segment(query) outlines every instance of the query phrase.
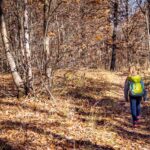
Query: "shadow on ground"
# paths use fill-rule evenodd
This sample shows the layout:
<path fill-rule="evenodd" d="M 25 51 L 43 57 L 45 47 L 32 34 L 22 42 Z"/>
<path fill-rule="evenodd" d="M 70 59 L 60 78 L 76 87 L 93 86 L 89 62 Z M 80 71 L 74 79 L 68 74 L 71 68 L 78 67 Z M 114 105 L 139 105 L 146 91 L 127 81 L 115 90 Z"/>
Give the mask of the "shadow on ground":
<path fill-rule="evenodd" d="M 150 116 L 149 118 L 150 114 L 150 106 L 144 106 L 142 109 L 142 115 L 145 121 L 144 123 L 145 127 L 144 129 L 149 132 L 150 132 Z"/>
<path fill-rule="evenodd" d="M 25 150 L 25 149 L 19 146 L 15 146 L 11 144 L 9 144 L 7 140 L 3 139 L 0 139 L 0 150 Z"/>
<path fill-rule="evenodd" d="M 146 134 L 145 134 L 138 132 L 139 131 L 133 128 L 132 130 L 127 130 L 129 129 L 122 127 L 124 126 L 119 125 L 121 126 L 114 126 L 113 130 L 121 137 L 123 137 L 125 139 L 130 139 L 132 141 L 136 142 L 138 140 L 146 141 L 148 145 L 149 144 L 150 144 L 149 138 L 150 140 L 150 135 Z"/>
<path fill-rule="evenodd" d="M 14 150 L 10 144 L 8 144 L 6 140 L 0 139 L 0 150 Z"/>
<path fill-rule="evenodd" d="M 29 123 L 31 124 L 19 122 L 14 122 L 7 120 L 9 121 L 4 121 L 0 123 L 1 126 L 3 126 L 3 129 L 1 130 L 9 130 L 13 129 L 17 130 L 22 129 L 25 131 L 29 130 L 33 132 L 37 133 L 41 135 L 45 135 L 53 138 L 54 139 L 56 148 L 59 147 L 63 148 L 63 149 L 67 148 L 65 149 L 73 148 L 89 150 L 115 150 L 112 147 L 108 146 L 103 146 L 92 143 L 92 141 L 86 140 L 70 139 L 64 136 L 54 133 L 50 131 L 47 131 L 41 128 L 36 126 L 36 125 Z"/>

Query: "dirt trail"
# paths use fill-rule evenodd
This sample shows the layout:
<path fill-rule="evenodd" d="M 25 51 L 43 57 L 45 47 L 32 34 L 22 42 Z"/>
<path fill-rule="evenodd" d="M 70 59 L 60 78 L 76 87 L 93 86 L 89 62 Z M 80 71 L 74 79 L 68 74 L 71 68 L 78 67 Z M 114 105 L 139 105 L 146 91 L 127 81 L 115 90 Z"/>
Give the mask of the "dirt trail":
<path fill-rule="evenodd" d="M 11 77 L 6 75 L 0 76 L 1 83 L 0 112 L 0 148 L 22 150 L 100 150 L 150 150 L 150 103 L 142 106 L 142 118 L 140 123 L 140 127 L 136 128 L 137 129 L 132 128 L 129 104 L 124 101 L 123 94 L 123 87 L 125 76 L 121 73 L 111 73 L 106 71 L 94 70 L 85 70 L 74 73 L 70 73 L 64 77 L 64 72 L 59 72 L 56 74 L 55 89 L 53 89 L 55 100 L 49 100 L 44 96 L 36 98 L 23 98 L 19 100 L 15 98 L 11 97 L 14 88 L 12 85 Z M 9 89 L 9 98 L 7 92 L 5 92 L 5 89 Z"/>

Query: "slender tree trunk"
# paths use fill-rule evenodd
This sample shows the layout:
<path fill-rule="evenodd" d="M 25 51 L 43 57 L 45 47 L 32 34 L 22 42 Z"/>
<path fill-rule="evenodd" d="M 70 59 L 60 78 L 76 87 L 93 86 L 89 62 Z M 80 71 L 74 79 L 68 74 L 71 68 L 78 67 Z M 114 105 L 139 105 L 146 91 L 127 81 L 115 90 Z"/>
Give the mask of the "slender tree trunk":
<path fill-rule="evenodd" d="M 24 35 L 25 41 L 24 39 L 25 49 L 26 65 L 27 65 L 26 70 L 26 84 L 27 92 L 28 94 L 31 90 L 32 92 L 33 87 L 33 83 L 31 82 L 33 82 L 32 73 L 31 58 L 31 53 L 30 46 L 29 42 L 30 44 L 29 31 L 29 20 L 28 5 L 28 1 L 26 0 L 24 0 Z"/>
<path fill-rule="evenodd" d="M 49 16 L 50 8 L 52 0 L 45 0 L 44 5 L 44 26 L 43 24 L 44 28 L 43 29 L 44 41 L 43 46 L 44 44 L 45 61 L 45 72 L 48 82 L 48 87 L 50 91 L 51 85 L 51 80 L 52 72 L 52 68 L 50 62 L 50 51 L 49 47 L 50 49 L 49 45 L 50 39 L 47 33 L 48 31 L 48 23 L 47 23 Z"/>
<path fill-rule="evenodd" d="M 24 31 L 23 26 L 23 17 L 20 18 L 20 23 L 19 34 L 19 38 L 20 42 L 19 40 L 20 45 L 19 43 L 20 47 L 20 48 L 22 56 L 23 62 L 25 61 L 25 52 L 23 42 L 23 32 L 24 34 L 23 29 Z"/>
<path fill-rule="evenodd" d="M 127 30 L 125 39 L 126 41 L 126 45 L 127 57 L 127 61 L 126 68 L 128 64 L 129 66 L 130 62 L 130 55 L 129 42 L 129 33 L 127 32 L 129 32 L 128 28 L 129 22 L 129 0 L 125 0 L 125 14 L 127 26 L 127 28 L 126 32 Z"/>
<path fill-rule="evenodd" d="M 147 29 L 148 43 L 148 48 L 149 56 L 147 64 L 147 67 L 149 65 L 150 57 L 150 0 L 147 0 L 147 6 L 145 15 L 146 19 Z"/>
<path fill-rule="evenodd" d="M 117 37 L 117 33 L 118 19 L 118 4 L 117 0 L 115 0 L 113 8 L 113 28 L 112 43 L 112 52 L 111 63 L 110 70 L 115 70 L 116 66 L 116 51 L 117 47 L 116 43 Z"/>
<path fill-rule="evenodd" d="M 21 71 L 21 75 L 24 81 L 26 76 L 26 72 L 25 63 L 26 65 L 25 60 L 25 54 L 24 43 L 23 45 L 24 41 L 24 28 L 23 21 L 24 23 L 23 18 L 23 16 L 19 15 L 18 16 L 18 35 L 19 45 L 20 55 L 21 53 L 20 62 L 22 67 L 20 73 Z M 19 7 L 18 9 L 18 14 L 19 12 Z"/>
<path fill-rule="evenodd" d="M 18 97 L 19 97 L 25 94 L 25 89 L 23 81 L 20 76 L 17 70 L 15 61 L 11 53 L 10 52 L 9 40 L 8 39 L 7 31 L 4 17 L 2 10 L 2 8 L 0 8 L 0 15 L 1 19 L 0 17 L 1 21 L 0 19 L 1 23 L 1 33 L 3 42 L 5 49 L 6 55 L 11 71 L 12 76 L 15 84 L 18 90 Z"/>
<path fill-rule="evenodd" d="M 24 44 L 23 40 L 24 42 L 24 28 L 23 24 L 24 20 L 23 22 L 24 16 L 19 12 L 22 12 L 22 8 L 21 3 L 23 3 L 18 1 L 20 0 L 17 0 L 16 3 L 17 15 L 16 13 L 17 17 L 18 33 L 17 37 L 18 35 L 18 40 L 19 52 L 18 52 L 20 56 L 19 59 L 19 63 L 21 64 L 19 64 L 21 67 L 19 69 L 20 74 L 23 80 L 25 80 L 25 75 L 26 77 L 25 72 L 26 72 L 25 69 L 25 63 L 26 65 L 25 60 L 25 52 L 23 42 Z"/>
<path fill-rule="evenodd" d="M 81 46 L 79 54 L 80 56 L 81 61 L 82 59 L 81 64 L 81 65 L 85 66 L 86 65 L 87 57 L 86 55 L 87 53 L 86 49 L 87 50 L 86 38 L 85 27 L 84 14 L 85 16 L 84 11 L 84 7 L 83 6 L 85 5 L 85 1 L 80 1 L 78 5 L 79 5 L 79 25 L 80 29 L 79 27 L 80 37 L 81 45 L 79 46 Z"/>

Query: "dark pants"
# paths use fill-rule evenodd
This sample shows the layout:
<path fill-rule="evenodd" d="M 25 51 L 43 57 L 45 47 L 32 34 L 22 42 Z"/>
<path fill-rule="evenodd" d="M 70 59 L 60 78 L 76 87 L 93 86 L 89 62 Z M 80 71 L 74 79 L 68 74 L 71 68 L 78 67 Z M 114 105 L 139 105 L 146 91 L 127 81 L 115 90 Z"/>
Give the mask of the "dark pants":
<path fill-rule="evenodd" d="M 134 97 L 130 96 L 130 105 L 131 113 L 133 121 L 133 122 L 138 120 L 137 115 L 138 117 L 141 113 L 141 108 L 140 104 L 141 104 L 142 97 Z"/>

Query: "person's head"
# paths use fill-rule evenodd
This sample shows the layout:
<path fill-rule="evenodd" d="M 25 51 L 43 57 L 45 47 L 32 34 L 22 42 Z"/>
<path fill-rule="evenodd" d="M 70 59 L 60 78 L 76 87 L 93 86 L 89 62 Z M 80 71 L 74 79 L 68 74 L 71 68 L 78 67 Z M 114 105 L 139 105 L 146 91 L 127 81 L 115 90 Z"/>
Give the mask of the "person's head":
<path fill-rule="evenodd" d="M 130 66 L 129 69 L 129 74 L 130 76 L 135 75 L 137 75 L 138 71 L 137 73 L 137 70 L 135 66 Z"/>

